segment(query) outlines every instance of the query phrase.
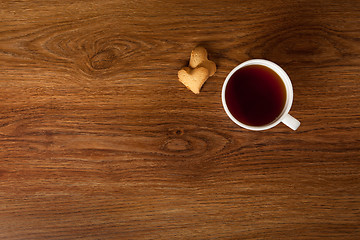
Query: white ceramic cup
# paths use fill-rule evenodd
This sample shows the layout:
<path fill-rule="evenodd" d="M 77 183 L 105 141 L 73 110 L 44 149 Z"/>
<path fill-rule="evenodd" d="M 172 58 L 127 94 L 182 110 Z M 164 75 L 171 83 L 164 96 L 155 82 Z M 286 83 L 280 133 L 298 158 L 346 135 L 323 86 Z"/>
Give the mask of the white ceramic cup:
<path fill-rule="evenodd" d="M 259 131 L 269 129 L 277 125 L 282 122 L 291 129 L 296 130 L 300 126 L 300 122 L 289 114 L 290 109 L 292 105 L 293 99 L 293 90 L 292 85 L 290 79 L 286 73 L 281 67 L 274 63 L 270 61 L 262 59 L 253 59 L 242 63 L 233 69 L 227 76 L 224 82 L 222 89 L 222 103 L 225 111 L 231 120 L 241 127 L 251 130 Z M 261 65 L 269 68 L 273 70 L 282 80 L 285 86 L 286 90 L 286 102 L 282 111 L 280 115 L 273 121 L 268 124 L 261 126 L 251 126 L 243 123 L 239 121 L 232 115 L 227 106 L 225 95 L 227 84 L 232 75 L 241 68 L 250 65 Z"/>

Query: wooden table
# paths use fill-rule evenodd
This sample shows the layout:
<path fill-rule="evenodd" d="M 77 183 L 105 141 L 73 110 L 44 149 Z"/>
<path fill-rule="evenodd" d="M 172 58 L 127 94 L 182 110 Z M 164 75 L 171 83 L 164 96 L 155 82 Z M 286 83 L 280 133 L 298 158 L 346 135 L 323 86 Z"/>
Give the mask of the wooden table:
<path fill-rule="evenodd" d="M 90 1 L 16 1 L 2 0 L 0 7 L 0 239 L 336 239 L 359 239 L 360 231 L 360 1 L 215 1 L 116 1 L 112 0 Z M 264 58 L 275 62 L 286 70 L 293 82 L 294 100 L 291 114 L 303 123 L 296 132 L 281 124 L 274 128 L 263 132 L 248 131 L 237 126 L 226 116 L 221 103 L 221 87 L 228 72 L 241 62 L 254 58 Z M 204 84 L 200 95 L 193 94 L 177 81 L 177 71 L 188 63 L 191 50 L 198 45 L 206 46 L 210 59 L 216 62 L 219 71 Z"/>

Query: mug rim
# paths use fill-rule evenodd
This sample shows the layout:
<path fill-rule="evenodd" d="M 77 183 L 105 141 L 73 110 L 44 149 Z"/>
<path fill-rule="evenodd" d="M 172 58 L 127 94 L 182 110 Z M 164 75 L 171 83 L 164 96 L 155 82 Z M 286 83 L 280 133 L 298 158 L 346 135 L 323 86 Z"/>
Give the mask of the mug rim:
<path fill-rule="evenodd" d="M 252 59 L 244 62 L 238 65 L 234 68 L 230 72 L 227 76 L 223 84 L 222 91 L 222 101 L 223 107 L 226 113 L 231 120 L 239 126 L 249 130 L 253 130 L 257 131 L 266 130 L 276 126 L 282 121 L 289 112 L 291 108 L 293 100 L 293 89 L 291 81 L 289 77 L 285 71 L 279 66 L 273 62 L 263 59 Z M 241 68 L 250 65 L 261 65 L 269 68 L 275 72 L 279 76 L 283 82 L 285 86 L 286 92 L 286 101 L 283 109 L 280 115 L 273 121 L 268 124 L 260 126 L 253 126 L 245 124 L 236 119 L 231 113 L 227 106 L 225 96 L 225 91 L 229 80 L 233 74 Z"/>

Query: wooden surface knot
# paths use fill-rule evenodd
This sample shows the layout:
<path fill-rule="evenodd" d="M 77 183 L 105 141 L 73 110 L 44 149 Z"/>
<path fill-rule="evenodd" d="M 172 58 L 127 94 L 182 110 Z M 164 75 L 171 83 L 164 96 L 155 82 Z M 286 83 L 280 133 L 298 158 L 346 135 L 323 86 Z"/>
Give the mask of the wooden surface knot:
<path fill-rule="evenodd" d="M 163 149 L 169 151 L 183 151 L 190 150 L 190 143 L 184 139 L 178 138 L 172 138 L 174 139 L 170 139 L 165 142 Z"/>
<path fill-rule="evenodd" d="M 93 56 L 90 59 L 89 58 L 91 67 L 97 70 L 107 69 L 112 67 L 116 62 L 120 54 L 118 49 L 114 48 L 109 48 L 98 52 Z"/>

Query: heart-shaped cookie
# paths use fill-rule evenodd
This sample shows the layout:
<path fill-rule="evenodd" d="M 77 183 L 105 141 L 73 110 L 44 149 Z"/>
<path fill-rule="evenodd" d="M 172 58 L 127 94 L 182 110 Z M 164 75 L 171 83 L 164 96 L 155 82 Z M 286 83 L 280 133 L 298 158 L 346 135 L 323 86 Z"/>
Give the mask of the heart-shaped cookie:
<path fill-rule="evenodd" d="M 178 73 L 178 77 L 180 82 L 181 82 L 190 90 L 195 94 L 199 94 L 202 86 L 209 76 L 209 72 L 207 68 L 204 67 L 200 67 L 192 69 L 188 67 L 183 67 Z"/>
<path fill-rule="evenodd" d="M 208 56 L 207 51 L 204 47 L 198 46 L 191 52 L 191 54 L 189 66 L 192 68 L 200 67 L 204 67 L 208 69 L 209 73 L 209 76 L 213 76 L 216 71 L 216 64 L 212 61 L 208 60 Z"/>

